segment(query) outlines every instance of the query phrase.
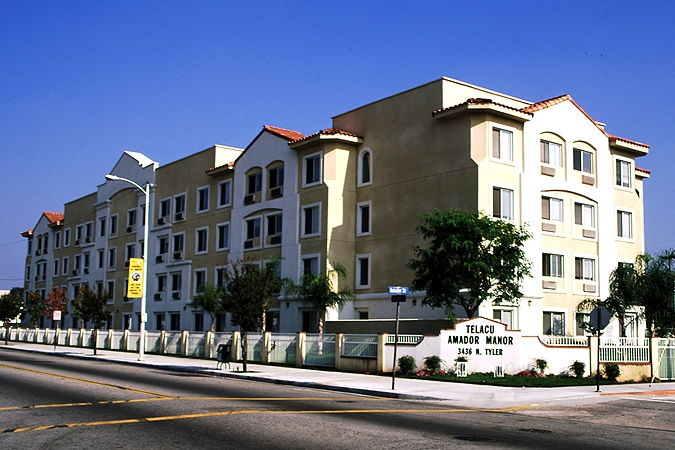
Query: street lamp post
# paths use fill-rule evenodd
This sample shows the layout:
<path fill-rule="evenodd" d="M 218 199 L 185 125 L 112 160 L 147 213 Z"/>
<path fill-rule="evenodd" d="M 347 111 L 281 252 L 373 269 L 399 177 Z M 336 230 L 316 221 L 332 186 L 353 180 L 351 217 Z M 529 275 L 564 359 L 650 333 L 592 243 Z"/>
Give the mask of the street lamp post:
<path fill-rule="evenodd" d="M 132 180 L 110 174 L 105 176 L 106 179 L 112 181 L 123 181 L 131 184 L 137 187 L 145 195 L 144 228 L 143 259 L 143 268 L 142 293 L 140 307 L 140 322 L 139 329 L 140 333 L 139 342 L 139 355 L 138 360 L 143 362 L 145 350 L 145 324 L 147 320 L 146 305 L 147 296 L 148 260 L 149 225 L 150 193 L 151 183 L 147 181 L 144 188 Z"/>

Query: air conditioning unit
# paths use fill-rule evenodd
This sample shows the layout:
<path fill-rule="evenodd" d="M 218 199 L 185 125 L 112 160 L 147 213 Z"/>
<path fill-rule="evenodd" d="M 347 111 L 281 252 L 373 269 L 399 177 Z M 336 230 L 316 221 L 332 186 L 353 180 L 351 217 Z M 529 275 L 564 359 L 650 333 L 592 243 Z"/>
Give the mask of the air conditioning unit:
<path fill-rule="evenodd" d="M 41 280 L 46 280 L 46 274 L 42 274 L 41 278 L 43 279 Z"/>
<path fill-rule="evenodd" d="M 89 268 L 84 268 L 84 274 L 88 274 L 89 272 Z"/>
<path fill-rule="evenodd" d="M 164 225 L 165 223 L 165 219 L 164 217 L 160 217 L 159 219 L 158 217 L 158 225 Z"/>
<path fill-rule="evenodd" d="M 163 297 L 163 293 L 159 292 L 161 293 L 155 293 L 154 300 L 157 301 L 161 301 Z"/>
<path fill-rule="evenodd" d="M 245 196 L 244 199 L 244 204 L 250 204 L 256 202 L 256 197 L 255 192 L 254 194 L 250 194 Z"/>
<path fill-rule="evenodd" d="M 172 294 L 172 298 L 175 300 L 179 300 L 181 298 L 181 294 L 180 291 L 174 291 Z"/>
<path fill-rule="evenodd" d="M 251 239 L 244 242 L 244 249 L 250 249 L 254 247 L 254 240 Z"/>
<path fill-rule="evenodd" d="M 75 241 L 75 245 L 78 246 L 80 245 L 80 239 L 76 239 Z"/>
<path fill-rule="evenodd" d="M 125 260 L 124 266 L 125 268 L 129 268 L 129 265 L 130 263 L 128 259 L 126 262 Z"/>
<path fill-rule="evenodd" d="M 542 282 L 542 288 L 545 289 L 556 289 L 557 287 L 557 283 L 556 281 L 544 280 Z"/>
<path fill-rule="evenodd" d="M 85 243 L 87 243 L 87 244 L 91 242 L 91 238 L 90 237 L 86 237 L 85 239 Z"/>
<path fill-rule="evenodd" d="M 277 245 L 281 244 L 282 240 L 282 236 L 280 235 L 275 235 L 270 237 L 270 245 Z"/>
<path fill-rule="evenodd" d="M 276 198 L 281 197 L 283 194 L 283 187 L 279 186 L 281 187 L 278 187 L 271 189 L 270 194 L 271 197 Z"/>
<path fill-rule="evenodd" d="M 182 260 L 183 258 L 183 252 L 181 251 L 177 251 L 173 253 L 173 259 L 176 260 Z"/>
<path fill-rule="evenodd" d="M 132 233 L 133 232 L 133 228 L 132 226 L 128 226 L 126 229 L 127 234 L 128 233 Z"/>
<path fill-rule="evenodd" d="M 73 276 L 77 276 L 79 272 L 77 269 L 74 269 L 72 272 Z"/>
<path fill-rule="evenodd" d="M 164 255 L 158 255 L 156 258 L 156 263 L 163 263 L 164 261 Z"/>
<path fill-rule="evenodd" d="M 41 250 L 37 249 L 39 250 L 36 250 L 36 254 L 35 252 L 36 256 L 42 255 L 41 254 Z"/>
<path fill-rule="evenodd" d="M 184 220 L 184 214 L 183 212 L 179 212 L 175 214 L 175 220 L 178 221 Z"/>

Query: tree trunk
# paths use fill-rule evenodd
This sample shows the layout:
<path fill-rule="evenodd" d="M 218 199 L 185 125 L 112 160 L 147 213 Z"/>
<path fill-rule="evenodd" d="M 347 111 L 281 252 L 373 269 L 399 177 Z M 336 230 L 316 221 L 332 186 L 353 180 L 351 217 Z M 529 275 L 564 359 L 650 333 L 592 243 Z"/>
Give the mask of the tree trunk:
<path fill-rule="evenodd" d="M 97 355 L 97 342 L 98 332 L 98 328 L 95 328 L 93 331 L 93 336 L 92 343 L 94 354 L 95 355 Z"/>
<path fill-rule="evenodd" d="M 247 372 L 247 361 L 248 339 L 248 334 L 245 328 L 241 327 L 242 343 L 242 353 L 243 363 L 242 368 L 243 366 L 243 372 Z"/>

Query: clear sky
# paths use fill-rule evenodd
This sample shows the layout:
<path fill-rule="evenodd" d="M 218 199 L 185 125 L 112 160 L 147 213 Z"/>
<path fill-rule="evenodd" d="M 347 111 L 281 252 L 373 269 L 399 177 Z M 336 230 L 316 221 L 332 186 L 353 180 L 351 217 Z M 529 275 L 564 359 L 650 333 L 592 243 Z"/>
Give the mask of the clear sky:
<path fill-rule="evenodd" d="M 331 125 L 330 117 L 386 96 L 447 76 L 535 102 L 568 93 L 595 119 L 607 124 L 607 132 L 651 145 L 650 155 L 638 160 L 637 166 L 653 170 L 645 188 L 647 252 L 675 247 L 673 195 L 674 186 L 675 134 L 672 109 L 675 103 L 675 4 L 671 1 L 456 1 L 208 1 L 34 1 L 2 0 L 0 8 L 0 290 L 23 285 L 26 245 L 19 232 L 33 228 L 43 211 L 63 212 L 63 204 L 95 191 L 125 150 L 142 152 L 162 165 L 216 144 L 245 147 L 266 123 L 310 134 Z"/>

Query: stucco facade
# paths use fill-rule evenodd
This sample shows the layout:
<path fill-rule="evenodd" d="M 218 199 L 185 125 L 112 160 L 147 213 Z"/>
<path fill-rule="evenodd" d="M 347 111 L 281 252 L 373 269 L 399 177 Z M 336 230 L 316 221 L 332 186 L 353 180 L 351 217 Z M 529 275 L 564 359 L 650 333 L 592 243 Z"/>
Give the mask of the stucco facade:
<path fill-rule="evenodd" d="M 650 173 L 635 166 L 635 159 L 648 153 L 649 146 L 611 135 L 568 95 L 534 103 L 451 79 L 444 78 L 333 117 L 332 127 L 310 135 L 266 125 L 245 149 L 216 146 L 162 166 L 141 154 L 126 151 L 111 173 L 143 184 L 152 182 L 149 226 L 148 329 L 209 329 L 210 319 L 189 305 L 200 283 L 222 283 L 222 269 L 229 259 L 267 260 L 281 257 L 280 275 L 297 280 L 305 270 L 323 271 L 337 260 L 347 268 L 347 284 L 357 297 L 340 311 L 330 311 L 327 319 L 388 319 L 396 313 L 386 287 L 410 284 L 414 275 L 406 266 L 421 238 L 414 230 L 420 214 L 435 209 L 460 208 L 474 210 L 527 227 L 534 234 L 525 249 L 533 265 L 533 277 L 524 282 L 525 298 L 517 305 L 482 305 L 478 313 L 529 335 L 576 335 L 582 332 L 576 322 L 585 318 L 575 308 L 583 298 L 607 296 L 609 274 L 619 263 L 630 262 L 644 250 L 643 181 Z M 51 285 L 68 287 L 69 296 L 82 284 L 109 291 L 110 327 L 138 327 L 140 302 L 125 297 L 126 262 L 130 256 L 142 256 L 144 194 L 122 181 L 106 181 L 91 195 L 66 204 L 63 217 L 56 225 L 43 216 L 33 231 L 23 233 L 29 244 L 25 290 L 48 290 Z M 268 329 L 282 332 L 311 331 L 317 315 L 291 299 L 279 298 L 272 303 Z M 445 312 L 422 306 L 423 293 L 414 293 L 401 307 L 402 318 L 442 318 Z M 36 255 L 37 236 L 49 236 L 50 256 Z M 218 317 L 217 329 L 230 329 L 228 317 Z M 63 246 L 66 229 L 72 242 Z M 57 231 L 61 246 L 54 246 Z"/>

